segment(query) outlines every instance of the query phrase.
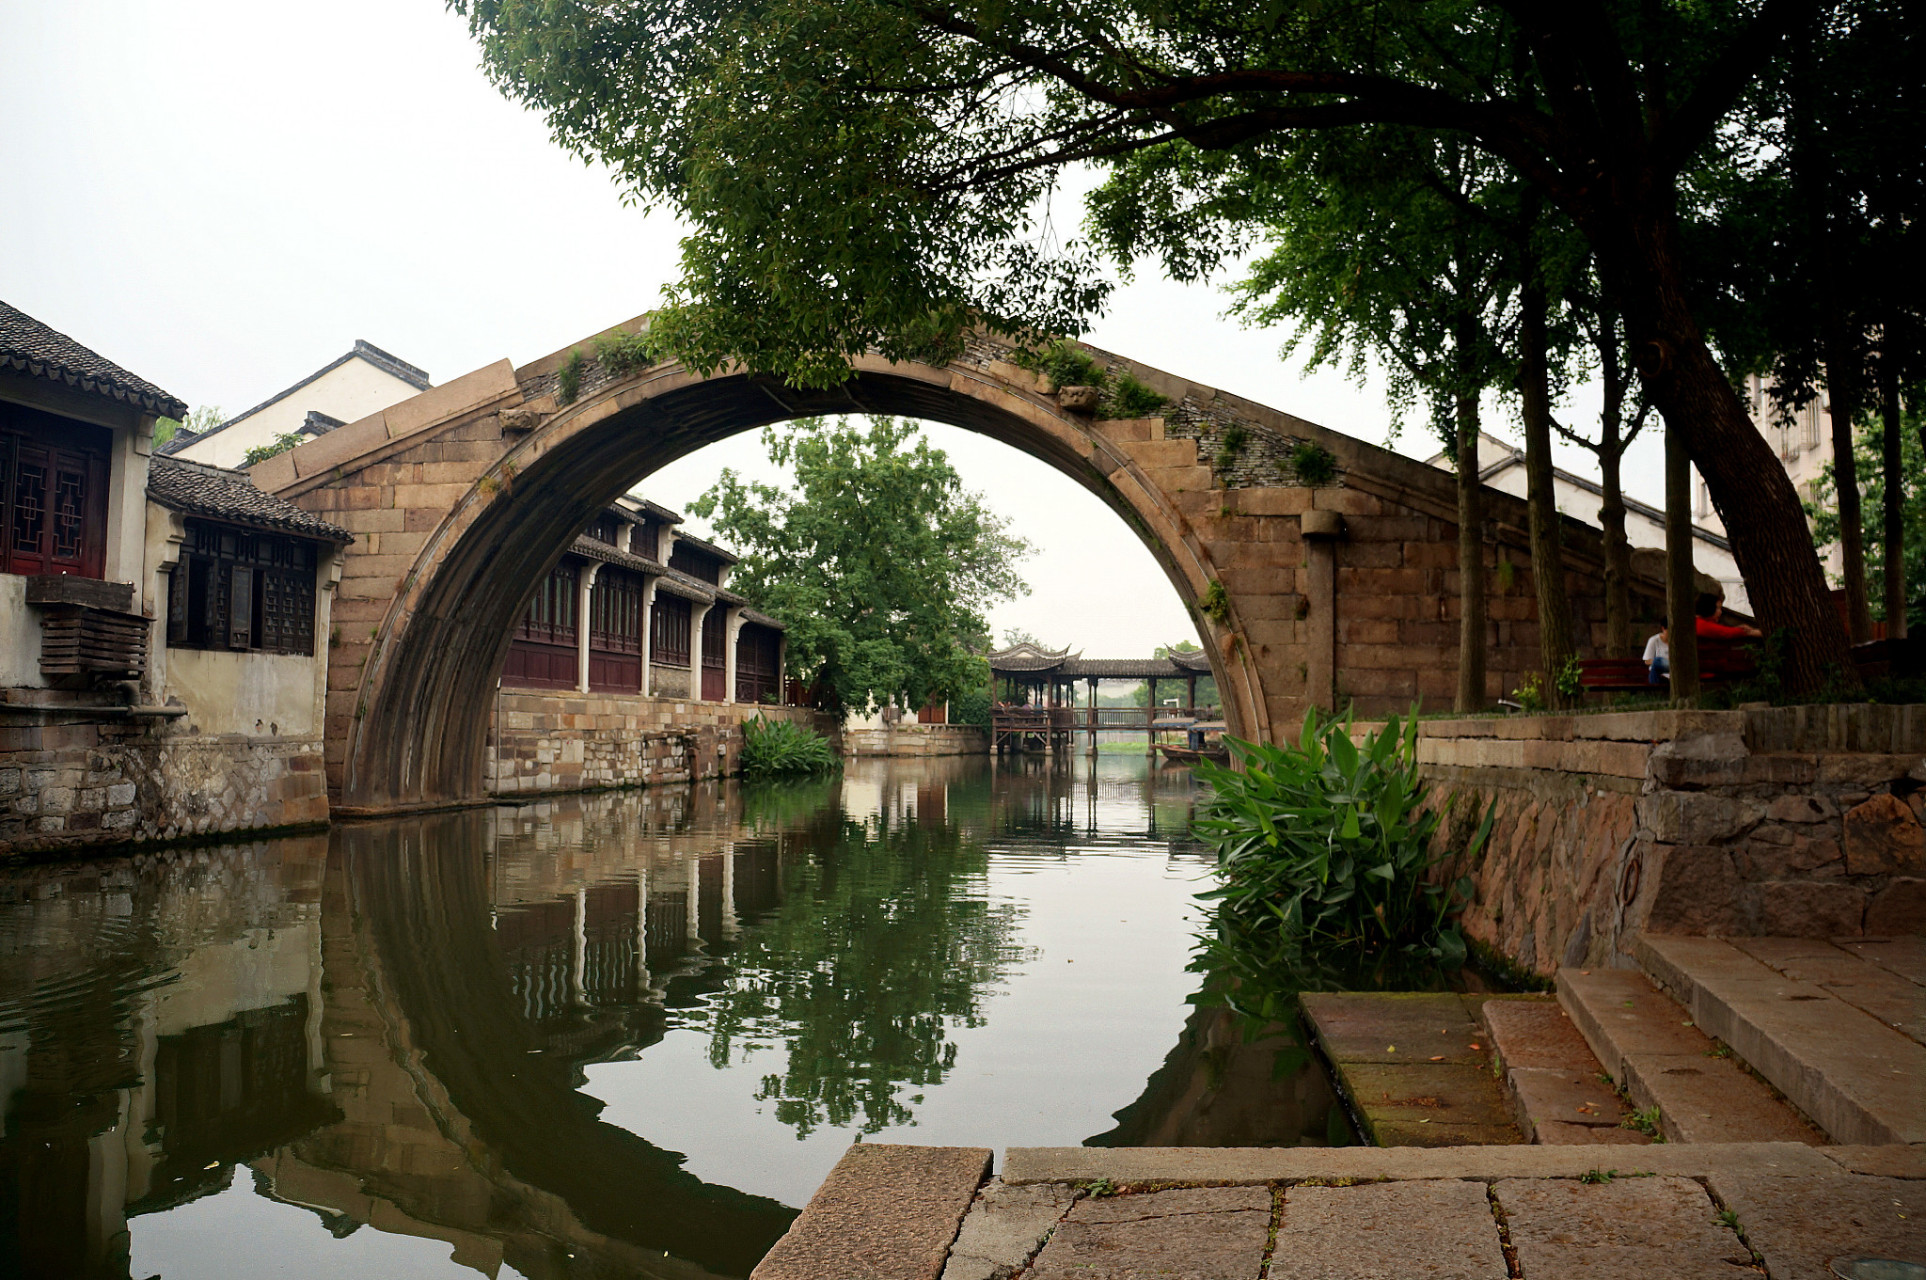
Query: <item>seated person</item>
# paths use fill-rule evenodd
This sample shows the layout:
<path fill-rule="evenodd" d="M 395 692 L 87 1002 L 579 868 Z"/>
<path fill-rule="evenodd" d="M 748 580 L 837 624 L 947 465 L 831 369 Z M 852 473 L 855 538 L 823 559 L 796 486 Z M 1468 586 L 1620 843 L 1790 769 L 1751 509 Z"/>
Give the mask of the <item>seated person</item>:
<path fill-rule="evenodd" d="M 1722 623 L 1723 601 L 1721 597 L 1708 592 L 1702 592 L 1697 597 L 1695 605 L 1695 633 L 1701 639 L 1732 640 L 1751 637 L 1759 637 L 1763 634 L 1759 629 L 1749 626 L 1735 626 Z"/>
<path fill-rule="evenodd" d="M 1662 628 L 1649 638 L 1643 654 L 1643 659 L 1648 668 L 1648 683 L 1654 685 L 1665 683 L 1669 678 L 1669 635 L 1666 629 Z"/>

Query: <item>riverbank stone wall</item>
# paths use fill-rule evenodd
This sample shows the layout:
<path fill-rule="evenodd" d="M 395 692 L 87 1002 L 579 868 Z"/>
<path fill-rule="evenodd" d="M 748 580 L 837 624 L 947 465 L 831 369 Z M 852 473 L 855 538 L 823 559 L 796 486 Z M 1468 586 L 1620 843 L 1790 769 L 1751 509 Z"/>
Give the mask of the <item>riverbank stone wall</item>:
<path fill-rule="evenodd" d="M 320 736 L 205 734 L 178 720 L 131 717 L 113 705 L 97 690 L 81 695 L 37 690 L 34 701 L 0 703 L 0 860 L 67 856 L 111 847 L 316 825 L 327 821 L 329 811 Z"/>
<path fill-rule="evenodd" d="M 833 738 L 834 722 L 812 709 L 621 694 L 575 694 L 503 689 L 498 696 L 490 727 L 486 775 L 489 791 L 497 795 L 577 791 L 695 781 L 739 773 L 744 721 L 758 717 L 799 722 Z"/>
<path fill-rule="evenodd" d="M 855 757 L 925 757 L 987 754 L 989 750 L 988 733 L 981 728 L 971 725 L 915 725 L 843 730 L 844 755 Z"/>
<path fill-rule="evenodd" d="M 1432 788 L 1427 804 L 1446 815 L 1436 838 L 1445 877 L 1470 876 L 1476 892 L 1462 919 L 1466 935 L 1522 969 L 1549 976 L 1561 965 L 1626 965 L 1641 933 L 1735 936 L 1847 937 L 1926 933 L 1926 706 L 1857 705 L 1430 721 L 1420 726 L 1419 759 Z M 1486 807 L 1495 804 L 1493 832 L 1478 858 L 1461 854 Z"/>

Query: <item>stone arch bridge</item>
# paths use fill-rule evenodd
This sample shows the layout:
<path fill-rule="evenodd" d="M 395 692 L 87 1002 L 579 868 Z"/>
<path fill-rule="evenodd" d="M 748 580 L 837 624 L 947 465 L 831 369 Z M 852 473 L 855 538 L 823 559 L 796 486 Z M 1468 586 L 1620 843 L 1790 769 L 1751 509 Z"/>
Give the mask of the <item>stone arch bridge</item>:
<path fill-rule="evenodd" d="M 1115 375 L 1128 372 L 1167 399 L 1157 416 L 1114 420 L 1069 408 L 1047 381 L 1011 362 L 1009 348 L 979 337 L 945 367 L 862 358 L 843 387 L 810 393 L 732 371 L 705 378 L 672 362 L 620 372 L 589 359 L 572 402 L 558 397 L 558 372 L 578 345 L 519 367 L 503 359 L 255 465 L 257 484 L 354 531 L 331 613 L 326 735 L 330 791 L 341 811 L 382 811 L 481 800 L 490 704 L 513 626 L 542 577 L 595 513 L 664 464 L 732 434 L 805 415 L 878 412 L 935 420 L 982 432 L 1063 471 L 1097 494 L 1152 551 L 1206 639 L 1231 733 L 1272 740 L 1296 727 L 1307 706 L 1354 702 L 1362 715 L 1450 702 L 1455 688 L 1457 615 L 1455 481 L 1448 473 L 1301 419 L 1096 349 L 1084 348 Z M 1489 692 L 1495 697 L 1537 666 L 1537 633 L 1523 502 L 1487 489 L 1487 552 L 1491 565 Z M 1602 547 L 1595 530 L 1568 520 L 1566 579 L 1582 642 L 1602 634 Z M 1334 454 L 1338 476 L 1319 488 L 1299 483 L 1290 459 L 1306 440 Z"/>

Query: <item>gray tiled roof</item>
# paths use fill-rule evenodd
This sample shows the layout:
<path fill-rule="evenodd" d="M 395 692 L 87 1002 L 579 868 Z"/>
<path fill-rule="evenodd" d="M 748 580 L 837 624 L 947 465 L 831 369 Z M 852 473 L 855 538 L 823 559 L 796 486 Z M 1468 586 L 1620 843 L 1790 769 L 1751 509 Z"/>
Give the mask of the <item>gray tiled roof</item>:
<path fill-rule="evenodd" d="M 184 418 L 188 412 L 186 404 L 153 384 L 129 372 L 86 347 L 4 302 L 0 302 L 0 366 L 131 404 L 162 416 Z"/>
<path fill-rule="evenodd" d="M 748 622 L 779 630 L 787 630 L 787 624 L 769 615 L 751 607 L 743 610 L 743 619 Z"/>
<path fill-rule="evenodd" d="M 289 502 L 258 488 L 246 474 L 182 459 L 157 456 L 151 459 L 147 492 L 150 499 L 160 505 L 187 514 L 341 544 L 354 542 L 352 533 L 311 514 Z"/>
<path fill-rule="evenodd" d="M 675 536 L 677 544 L 685 544 L 695 551 L 712 556 L 730 564 L 738 563 L 740 556 L 716 544 L 690 534 L 678 531 Z"/>

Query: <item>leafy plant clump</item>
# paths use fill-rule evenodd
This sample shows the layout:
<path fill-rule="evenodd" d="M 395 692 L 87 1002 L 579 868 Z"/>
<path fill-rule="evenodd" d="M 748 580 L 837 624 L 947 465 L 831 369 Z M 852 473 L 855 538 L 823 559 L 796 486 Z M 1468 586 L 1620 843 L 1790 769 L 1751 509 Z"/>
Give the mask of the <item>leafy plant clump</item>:
<path fill-rule="evenodd" d="M 282 433 L 265 444 L 249 449 L 244 456 L 242 466 L 250 466 L 298 447 L 303 441 L 299 433 Z"/>
<path fill-rule="evenodd" d="M 1020 366 L 1042 374 L 1060 388 L 1066 386 L 1091 386 L 1103 388 L 1108 380 L 1106 371 L 1094 358 L 1069 342 L 1060 341 L 1039 351 L 1013 353 L 1012 360 Z"/>
<path fill-rule="evenodd" d="M 1234 466 L 1241 455 L 1248 440 L 1248 432 L 1240 425 L 1232 425 L 1225 430 L 1221 438 L 1220 446 L 1215 457 L 1215 464 L 1221 470 Z"/>
<path fill-rule="evenodd" d="M 1290 457 L 1291 469 L 1301 485 L 1315 488 L 1327 486 L 1335 480 L 1338 471 L 1335 455 L 1322 446 L 1312 441 L 1302 441 L 1294 448 Z"/>
<path fill-rule="evenodd" d="M 1169 399 L 1137 379 L 1127 371 L 1116 376 L 1100 409 L 1103 417 L 1120 419 L 1149 417 L 1169 403 Z"/>
<path fill-rule="evenodd" d="M 1199 610 L 1220 626 L 1229 626 L 1230 607 L 1228 594 L 1221 581 L 1213 579 L 1199 603 Z"/>
<path fill-rule="evenodd" d="M 624 330 L 617 330 L 597 338 L 594 343 L 595 357 L 609 373 L 619 377 L 656 363 L 658 353 L 647 332 L 635 333 Z"/>
<path fill-rule="evenodd" d="M 582 375 L 586 360 L 579 348 L 572 348 L 568 356 L 557 372 L 556 398 L 559 405 L 565 406 L 573 403 L 579 395 Z"/>
<path fill-rule="evenodd" d="M 759 716 L 743 724 L 744 742 L 740 763 L 744 774 L 753 777 L 812 774 L 834 770 L 840 765 L 840 760 L 827 738 L 809 728 L 788 720 L 770 721 Z"/>
<path fill-rule="evenodd" d="M 1351 718 L 1323 720 L 1315 709 L 1308 713 L 1297 745 L 1277 746 L 1226 738 L 1242 769 L 1199 762 L 1195 770 L 1214 792 L 1193 826 L 1193 833 L 1216 852 L 1221 885 L 1201 896 L 1216 903 L 1217 945 L 1286 954 L 1309 944 L 1362 949 L 1404 948 L 1456 965 L 1463 962 L 1467 948 L 1451 918 L 1473 892 L 1469 877 L 1441 886 L 1428 875 L 1439 857 L 1430 846 L 1442 815 L 1421 810 L 1428 791 L 1417 766 L 1417 718 L 1395 718 L 1354 744 Z M 1474 858 L 1490 835 L 1495 806 L 1487 809 L 1465 852 Z"/>

